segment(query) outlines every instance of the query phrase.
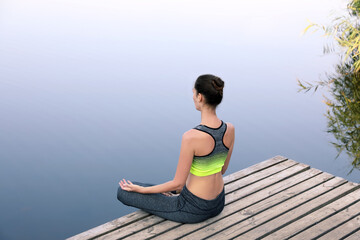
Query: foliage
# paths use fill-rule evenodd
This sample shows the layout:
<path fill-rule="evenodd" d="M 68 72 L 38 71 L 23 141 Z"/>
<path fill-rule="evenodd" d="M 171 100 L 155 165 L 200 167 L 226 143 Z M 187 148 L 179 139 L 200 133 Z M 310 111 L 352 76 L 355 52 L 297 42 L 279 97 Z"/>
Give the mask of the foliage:
<path fill-rule="evenodd" d="M 339 155 L 344 149 L 351 158 L 353 167 L 360 169 L 360 73 L 352 71 L 352 64 L 346 63 L 347 64 L 337 65 L 336 74 L 329 78 L 331 83 L 330 86 L 332 94 L 333 100 L 328 99 L 325 101 L 329 108 L 326 114 L 328 121 L 328 132 L 333 134 L 338 142 L 332 144 L 337 148 Z"/>
<path fill-rule="evenodd" d="M 359 48 L 360 46 L 360 27 L 359 23 L 360 17 L 360 0 L 352 0 L 348 5 L 349 16 L 344 16 L 335 18 L 332 25 L 328 26 L 321 25 L 314 23 L 309 24 L 304 31 L 305 34 L 310 28 L 315 28 L 315 31 L 320 30 L 324 31 L 326 37 L 333 38 L 341 49 L 341 54 L 345 56 L 343 57 L 344 61 L 352 61 L 352 66 L 356 72 L 360 71 L 360 59 L 358 58 L 360 54 Z M 328 53 L 335 50 L 328 45 L 324 47 L 324 52 Z"/>
<path fill-rule="evenodd" d="M 323 88 L 327 88 L 331 95 L 331 100 L 325 97 L 325 102 L 329 108 L 326 114 L 328 121 L 328 132 L 333 134 L 337 142 L 332 143 L 338 151 L 338 157 L 344 149 L 352 160 L 353 169 L 355 168 L 360 169 L 360 54 L 359 50 L 360 40 L 360 27 L 359 23 L 360 17 L 360 0 L 352 0 L 348 6 L 349 13 L 349 17 L 343 17 L 335 19 L 334 23 L 331 27 L 326 27 L 315 24 L 311 24 L 305 29 L 305 33 L 310 28 L 315 27 L 324 31 L 326 36 L 333 38 L 341 49 L 340 56 L 344 61 L 336 66 L 336 73 L 332 75 L 327 75 L 327 80 L 322 80 L 318 81 L 313 84 L 308 82 L 304 83 L 298 80 L 298 84 L 300 87 L 299 91 L 308 92 L 310 89 L 316 91 L 319 87 Z M 326 47 L 324 52 L 329 52 L 333 48 Z"/>

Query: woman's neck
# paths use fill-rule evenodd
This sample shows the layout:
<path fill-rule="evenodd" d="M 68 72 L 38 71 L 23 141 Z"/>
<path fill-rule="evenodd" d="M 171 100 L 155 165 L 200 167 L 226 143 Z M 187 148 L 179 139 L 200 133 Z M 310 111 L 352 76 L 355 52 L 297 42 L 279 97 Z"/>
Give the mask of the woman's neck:
<path fill-rule="evenodd" d="M 217 116 L 216 114 L 216 110 L 214 109 L 206 108 L 201 110 L 201 124 L 208 126 L 212 126 L 215 127 L 219 125 L 220 120 Z"/>

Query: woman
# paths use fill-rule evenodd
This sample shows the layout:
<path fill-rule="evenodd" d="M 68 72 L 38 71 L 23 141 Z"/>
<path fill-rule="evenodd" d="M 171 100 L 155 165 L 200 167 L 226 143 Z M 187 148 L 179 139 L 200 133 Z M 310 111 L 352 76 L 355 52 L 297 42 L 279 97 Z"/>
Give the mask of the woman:
<path fill-rule="evenodd" d="M 217 215 L 223 210 L 225 197 L 224 188 L 224 184 L 222 176 L 225 172 L 228 166 L 234 145 L 235 131 L 234 126 L 230 123 L 225 123 L 216 116 L 216 107 L 222 101 L 224 83 L 220 78 L 212 75 L 200 75 L 196 81 L 193 90 L 193 99 L 196 109 L 201 112 L 201 124 L 188 131 L 183 134 L 182 139 L 179 159 L 175 175 L 172 181 L 157 185 L 131 182 L 124 179 L 120 181 L 117 196 L 118 200 L 126 205 L 136 207 L 153 214 L 174 221 L 184 223 L 193 223 L 200 222 Z M 172 196 L 171 192 L 176 192 L 181 194 Z"/>

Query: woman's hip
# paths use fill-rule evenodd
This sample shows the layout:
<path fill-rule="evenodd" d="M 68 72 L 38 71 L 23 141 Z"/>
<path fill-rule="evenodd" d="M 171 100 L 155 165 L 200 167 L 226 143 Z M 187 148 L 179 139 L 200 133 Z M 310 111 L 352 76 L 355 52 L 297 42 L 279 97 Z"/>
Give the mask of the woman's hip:
<path fill-rule="evenodd" d="M 185 186 L 184 187 L 179 197 L 182 197 L 187 204 L 183 207 L 188 208 L 192 211 L 196 212 L 200 214 L 215 214 L 219 212 L 221 212 L 224 207 L 225 201 L 225 195 L 224 188 L 221 192 L 217 197 L 211 200 L 207 200 L 199 197 L 194 194 Z M 190 205 L 191 206 L 186 206 L 186 205 Z M 186 211 L 186 209 L 183 210 Z"/>

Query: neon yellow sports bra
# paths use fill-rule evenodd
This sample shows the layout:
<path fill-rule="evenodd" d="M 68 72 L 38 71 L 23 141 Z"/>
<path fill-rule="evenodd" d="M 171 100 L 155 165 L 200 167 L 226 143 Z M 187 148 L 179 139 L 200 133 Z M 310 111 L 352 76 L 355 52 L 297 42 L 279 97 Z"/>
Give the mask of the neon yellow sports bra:
<path fill-rule="evenodd" d="M 217 128 L 212 128 L 201 124 L 193 128 L 205 132 L 212 136 L 215 142 L 215 145 L 211 153 L 204 156 L 198 156 L 194 155 L 193 161 L 191 166 L 190 173 L 197 176 L 206 176 L 217 173 L 221 171 L 227 157 L 229 149 L 224 145 L 223 140 L 227 127 L 226 123 L 221 120 L 221 125 Z"/>

